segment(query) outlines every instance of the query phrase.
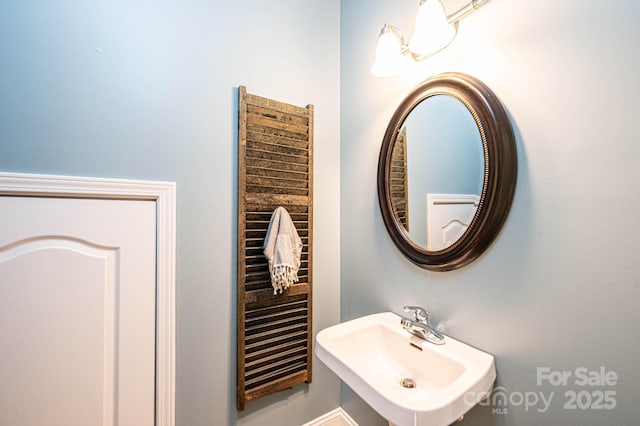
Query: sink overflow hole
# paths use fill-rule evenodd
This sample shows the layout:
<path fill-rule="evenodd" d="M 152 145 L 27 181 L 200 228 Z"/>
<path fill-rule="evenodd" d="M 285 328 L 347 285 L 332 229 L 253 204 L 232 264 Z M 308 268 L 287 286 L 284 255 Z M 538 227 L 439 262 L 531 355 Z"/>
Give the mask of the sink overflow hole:
<path fill-rule="evenodd" d="M 410 345 L 415 348 L 421 351 L 423 351 L 422 347 L 419 346 L 411 342 L 410 341 Z"/>
<path fill-rule="evenodd" d="M 405 378 L 401 380 L 400 384 L 405 388 L 414 388 L 416 387 L 416 383 L 413 379 L 409 378 Z"/>

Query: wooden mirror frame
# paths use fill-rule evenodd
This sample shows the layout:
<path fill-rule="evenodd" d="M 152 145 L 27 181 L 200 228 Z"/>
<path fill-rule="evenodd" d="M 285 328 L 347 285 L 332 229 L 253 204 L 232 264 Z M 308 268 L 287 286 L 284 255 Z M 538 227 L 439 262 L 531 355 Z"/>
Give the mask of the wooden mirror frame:
<path fill-rule="evenodd" d="M 447 271 L 463 267 L 478 258 L 497 236 L 508 214 L 514 194 L 517 174 L 517 160 L 514 134 L 508 114 L 498 98 L 483 82 L 471 76 L 460 73 L 445 73 L 430 78 L 421 83 L 402 101 L 389 122 L 383 140 L 379 157 L 377 177 L 378 197 L 382 215 L 386 229 L 395 244 L 405 256 L 420 267 L 434 271 Z M 415 244 L 393 210 L 389 181 L 392 153 L 395 142 L 405 120 L 411 111 L 424 100 L 435 95 L 445 95 L 454 97 L 464 104 L 473 117 L 478 127 L 483 146 L 484 158 L 484 180 L 479 204 L 473 220 L 462 236 L 449 247 L 438 251 L 429 251 Z"/>

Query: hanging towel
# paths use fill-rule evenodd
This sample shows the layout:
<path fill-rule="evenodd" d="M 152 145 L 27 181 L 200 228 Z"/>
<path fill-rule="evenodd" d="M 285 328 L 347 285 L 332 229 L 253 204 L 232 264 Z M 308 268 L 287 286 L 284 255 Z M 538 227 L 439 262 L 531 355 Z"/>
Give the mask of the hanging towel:
<path fill-rule="evenodd" d="M 302 250 L 303 245 L 291 218 L 286 209 L 282 207 L 277 207 L 273 213 L 271 219 L 264 242 L 264 254 L 267 258 L 274 294 L 281 293 L 292 284 L 298 281 L 297 273 L 299 269 Z"/>

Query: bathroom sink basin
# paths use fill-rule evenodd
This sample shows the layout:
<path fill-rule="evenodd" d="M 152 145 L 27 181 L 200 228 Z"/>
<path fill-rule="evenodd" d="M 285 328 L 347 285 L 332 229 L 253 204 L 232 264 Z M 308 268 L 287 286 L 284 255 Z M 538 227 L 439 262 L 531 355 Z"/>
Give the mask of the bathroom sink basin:
<path fill-rule="evenodd" d="M 493 356 L 447 336 L 443 345 L 436 345 L 418 338 L 403 329 L 399 322 L 401 317 L 391 312 L 386 312 L 366 316 L 332 326 L 319 332 L 316 338 L 315 352 L 319 358 L 366 402 L 381 415 L 391 422 L 400 426 L 411 425 L 449 425 L 463 415 L 491 391 L 496 374 Z"/>

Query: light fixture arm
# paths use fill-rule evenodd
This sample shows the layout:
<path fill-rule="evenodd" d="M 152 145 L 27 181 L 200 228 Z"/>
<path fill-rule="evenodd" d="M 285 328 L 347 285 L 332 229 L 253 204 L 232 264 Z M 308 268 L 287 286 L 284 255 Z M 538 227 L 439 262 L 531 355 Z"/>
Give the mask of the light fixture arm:
<path fill-rule="evenodd" d="M 488 0 L 472 0 L 471 2 L 461 8 L 457 11 L 452 14 L 447 16 L 447 19 L 450 24 L 455 24 L 464 17 L 475 11 L 477 8 Z"/>

